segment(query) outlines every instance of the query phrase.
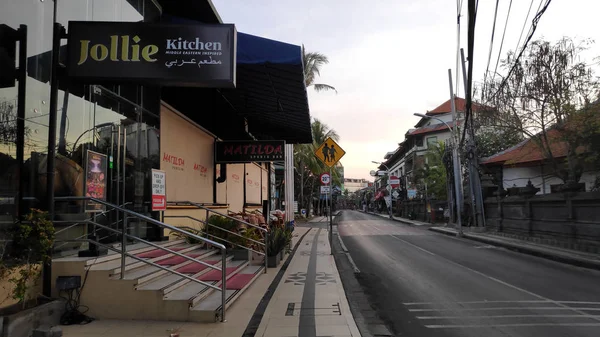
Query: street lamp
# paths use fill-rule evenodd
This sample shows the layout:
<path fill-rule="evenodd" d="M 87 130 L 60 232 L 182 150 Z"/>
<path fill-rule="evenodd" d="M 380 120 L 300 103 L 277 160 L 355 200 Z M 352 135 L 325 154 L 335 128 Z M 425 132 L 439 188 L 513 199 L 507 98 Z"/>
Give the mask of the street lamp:
<path fill-rule="evenodd" d="M 372 163 L 381 165 L 382 166 L 386 168 L 386 175 L 388 178 L 388 183 L 389 185 L 390 169 L 384 163 L 375 161 L 372 161 Z M 390 219 L 393 219 L 392 209 L 392 205 L 391 194 L 390 195 L 390 204 L 388 208 L 389 211 L 389 215 Z M 375 187 L 375 184 L 374 185 Z"/>
<path fill-rule="evenodd" d="M 457 216 L 458 232 L 458 236 L 462 236 L 463 234 L 461 214 L 460 189 L 461 189 L 460 182 L 460 172 L 458 150 L 458 142 L 456 138 L 455 131 L 448 123 L 437 117 L 427 115 L 418 113 L 414 113 L 415 116 L 427 119 L 434 119 L 439 121 L 447 126 L 451 133 L 452 147 L 453 164 L 455 192 L 456 196 L 456 208 Z"/>

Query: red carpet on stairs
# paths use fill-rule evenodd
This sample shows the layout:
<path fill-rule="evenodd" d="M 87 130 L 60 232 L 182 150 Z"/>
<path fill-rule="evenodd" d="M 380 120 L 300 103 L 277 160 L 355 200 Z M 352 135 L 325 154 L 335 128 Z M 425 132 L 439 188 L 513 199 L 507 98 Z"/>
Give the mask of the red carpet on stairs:
<path fill-rule="evenodd" d="M 195 274 L 209 267 L 198 263 L 193 262 L 177 269 L 176 270 L 177 272 L 187 274 Z M 213 265 L 214 265 L 221 261 L 202 261 L 208 264 Z"/>
<path fill-rule="evenodd" d="M 228 280 L 226 282 L 226 289 L 233 290 L 240 290 L 244 288 L 252 279 L 255 275 L 256 274 L 236 274 Z"/>
<path fill-rule="evenodd" d="M 222 278 L 222 272 L 217 270 L 213 270 L 209 272 L 198 277 L 197 279 L 203 281 L 220 281 Z M 237 269 L 239 267 L 227 267 L 226 270 L 226 274 L 229 275 Z"/>
<path fill-rule="evenodd" d="M 184 262 L 185 262 L 189 260 L 185 258 L 180 256 L 172 256 L 172 257 L 161 260 L 156 262 L 158 264 L 162 266 L 171 266 L 183 263 Z M 202 255 L 203 254 L 197 253 L 193 253 L 195 254 L 183 254 L 192 258 L 195 258 Z"/>
<path fill-rule="evenodd" d="M 171 253 L 161 249 L 156 249 L 143 253 L 137 254 L 136 256 L 140 258 L 154 258 L 166 255 Z M 172 247 L 165 247 L 173 251 L 179 251 L 184 249 L 188 247 L 176 247 L 170 248 Z"/>

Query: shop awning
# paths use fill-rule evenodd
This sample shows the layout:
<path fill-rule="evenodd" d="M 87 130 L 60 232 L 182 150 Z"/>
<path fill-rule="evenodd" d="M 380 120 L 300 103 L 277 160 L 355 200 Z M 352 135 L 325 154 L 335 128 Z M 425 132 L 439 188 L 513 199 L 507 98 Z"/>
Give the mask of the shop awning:
<path fill-rule="evenodd" d="M 260 139 L 277 139 L 284 140 L 289 143 L 312 143 L 311 125 L 307 93 L 304 81 L 302 54 L 301 47 L 244 33 L 238 32 L 237 39 L 237 76 L 235 89 L 209 89 L 214 91 L 236 115 L 247 119 L 249 132 L 254 136 Z M 198 22 L 182 18 L 163 15 L 164 22 L 198 24 Z M 212 131 L 220 137 L 219 130 Z M 192 89 L 198 91 L 207 89 Z M 164 90 L 174 90 L 170 88 Z"/>

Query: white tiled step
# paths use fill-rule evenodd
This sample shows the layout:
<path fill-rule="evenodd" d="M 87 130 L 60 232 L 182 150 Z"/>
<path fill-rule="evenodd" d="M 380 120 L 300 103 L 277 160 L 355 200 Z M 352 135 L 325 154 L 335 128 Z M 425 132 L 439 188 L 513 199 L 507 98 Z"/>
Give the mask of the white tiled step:
<path fill-rule="evenodd" d="M 142 284 L 138 283 L 137 290 L 160 290 L 165 289 L 170 286 L 180 281 L 188 280 L 176 274 L 168 273 L 163 276 Z M 198 277 L 214 269 L 210 268 L 206 268 L 198 273 L 190 276 L 193 277 Z M 200 261 L 204 262 L 211 261 L 215 257 L 206 257 Z M 220 259 L 214 266 L 220 266 L 221 262 Z M 232 255 L 226 260 L 229 261 L 232 259 Z"/>
<path fill-rule="evenodd" d="M 176 251 L 180 254 L 187 255 L 193 253 L 199 253 L 202 251 L 207 251 L 206 249 L 202 250 L 200 246 L 183 244 L 183 245 L 172 246 L 167 248 L 177 248 L 181 247 L 184 249 Z M 130 264 L 125 267 L 125 271 L 132 270 L 143 267 L 149 265 L 143 261 L 133 259 L 134 261 Z M 144 259 L 146 261 L 155 262 L 173 257 L 178 255 L 169 253 L 162 256 Z M 118 267 L 110 269 L 112 275 L 117 275 L 121 274 L 120 262 Z M 153 249 L 159 249 L 158 247 Z"/>
<path fill-rule="evenodd" d="M 193 305 L 191 309 L 191 314 L 192 320 L 205 320 L 200 317 L 216 317 L 215 314 L 221 307 L 222 303 L 221 292 L 217 291 L 214 291 L 196 304 Z M 244 291 L 249 288 L 256 279 L 258 279 L 263 272 L 265 266 L 248 266 L 240 270 L 238 274 L 252 274 L 254 275 L 250 281 L 241 289 L 226 289 L 226 308 L 228 308 Z"/>
<path fill-rule="evenodd" d="M 177 301 L 186 300 L 184 301 L 192 300 L 205 292 L 210 289 L 210 288 L 202 284 L 195 282 L 190 281 L 186 279 L 186 284 L 175 289 L 171 289 L 167 293 L 164 298 L 166 300 L 172 300 Z M 242 260 L 237 260 L 235 261 L 231 261 L 227 263 L 226 267 L 239 267 L 226 278 L 229 278 L 234 275 L 246 265 L 248 264 L 248 261 Z M 207 283 L 215 285 L 219 284 L 221 282 L 205 282 Z"/>
<path fill-rule="evenodd" d="M 125 275 L 122 279 L 129 280 L 138 280 L 139 283 L 143 283 L 168 272 L 158 267 L 141 262 L 127 266 L 129 270 L 126 270 Z M 212 250 L 208 250 L 196 249 L 193 247 L 194 250 L 187 251 L 187 249 L 180 252 L 185 253 L 200 253 L 203 254 L 195 259 L 202 259 L 216 253 Z M 194 261 L 187 260 L 180 264 L 172 266 L 164 266 L 165 268 L 176 269 Z M 121 279 L 120 269 L 118 269 L 111 275 L 110 279 Z M 158 258 L 149 259 L 149 260 L 156 263 L 155 259 L 160 260 L 175 256 L 172 254 L 168 254 Z M 130 266 L 138 266 L 140 267 L 133 268 Z"/>

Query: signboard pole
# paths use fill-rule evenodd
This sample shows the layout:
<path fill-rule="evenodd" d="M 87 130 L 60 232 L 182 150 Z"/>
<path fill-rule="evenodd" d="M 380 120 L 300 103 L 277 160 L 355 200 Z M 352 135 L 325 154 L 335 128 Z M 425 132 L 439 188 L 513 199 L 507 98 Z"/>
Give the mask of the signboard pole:
<path fill-rule="evenodd" d="M 332 240 L 332 235 L 333 237 L 332 230 L 332 224 L 333 220 L 332 215 L 332 202 L 333 204 L 332 195 L 332 190 L 333 190 L 331 186 L 332 185 L 330 182 L 330 187 L 329 192 L 330 196 L 329 205 L 329 215 L 330 219 L 329 228 L 329 237 L 330 251 L 330 255 L 333 255 Z M 330 166 L 330 177 L 332 177 L 332 170 Z"/>

